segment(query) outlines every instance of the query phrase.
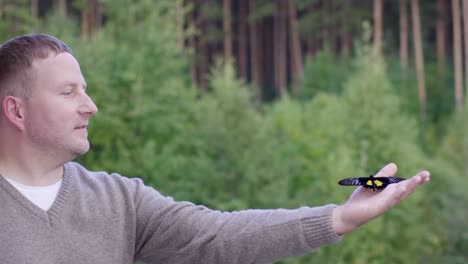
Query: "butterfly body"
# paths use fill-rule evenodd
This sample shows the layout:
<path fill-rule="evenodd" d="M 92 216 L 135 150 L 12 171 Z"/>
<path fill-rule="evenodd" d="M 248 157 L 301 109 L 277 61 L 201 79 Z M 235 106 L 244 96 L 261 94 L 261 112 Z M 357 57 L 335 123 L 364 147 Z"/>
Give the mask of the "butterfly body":
<path fill-rule="evenodd" d="M 383 190 L 385 188 L 390 184 L 396 183 L 407 179 L 403 178 L 395 177 L 375 177 L 372 175 L 368 176 L 370 177 L 357 177 L 347 178 L 339 181 L 338 184 L 344 186 L 362 186 L 366 188 L 370 189 L 373 191 L 379 190 Z"/>

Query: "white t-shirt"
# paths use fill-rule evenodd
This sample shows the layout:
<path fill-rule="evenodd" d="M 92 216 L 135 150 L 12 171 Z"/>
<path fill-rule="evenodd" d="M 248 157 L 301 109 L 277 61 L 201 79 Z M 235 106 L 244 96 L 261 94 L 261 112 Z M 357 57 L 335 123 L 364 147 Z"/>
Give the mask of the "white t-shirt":
<path fill-rule="evenodd" d="M 7 181 L 11 184 L 22 194 L 37 206 L 46 211 L 50 208 L 55 200 L 62 183 L 62 178 L 58 182 L 48 186 L 31 186 L 25 185 L 4 177 Z"/>

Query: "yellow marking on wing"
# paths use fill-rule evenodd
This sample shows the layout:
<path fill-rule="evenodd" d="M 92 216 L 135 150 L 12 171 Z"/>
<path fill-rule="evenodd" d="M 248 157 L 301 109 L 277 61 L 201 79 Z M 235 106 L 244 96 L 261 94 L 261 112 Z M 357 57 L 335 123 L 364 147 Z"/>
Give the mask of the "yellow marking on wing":
<path fill-rule="evenodd" d="M 372 186 L 372 180 L 368 180 L 366 183 L 366 185 L 371 186 Z"/>
<path fill-rule="evenodd" d="M 383 182 L 379 180 L 374 180 L 375 185 L 379 187 L 383 185 Z"/>

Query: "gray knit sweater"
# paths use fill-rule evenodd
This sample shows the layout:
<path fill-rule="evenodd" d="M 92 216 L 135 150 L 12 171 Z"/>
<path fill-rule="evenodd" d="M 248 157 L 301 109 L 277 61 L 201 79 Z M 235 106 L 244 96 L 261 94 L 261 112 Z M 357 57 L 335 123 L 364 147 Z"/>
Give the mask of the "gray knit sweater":
<path fill-rule="evenodd" d="M 46 212 L 35 205 L 22 195 L 2 177 L 0 177 L 0 264 L 62 264 L 66 263 L 79 264 L 130 264 L 137 260 L 147 263 L 270 263 L 284 257 L 301 255 L 341 239 L 332 230 L 331 213 L 334 205 L 311 208 L 307 207 L 291 210 L 282 209 L 272 210 L 249 210 L 234 212 L 220 212 L 186 202 L 176 202 L 172 198 L 163 196 L 153 188 L 145 186 L 140 179 L 131 179 L 115 174 L 108 174 L 104 172 L 90 172 L 75 162 L 65 164 L 62 186 L 52 207 Z"/>

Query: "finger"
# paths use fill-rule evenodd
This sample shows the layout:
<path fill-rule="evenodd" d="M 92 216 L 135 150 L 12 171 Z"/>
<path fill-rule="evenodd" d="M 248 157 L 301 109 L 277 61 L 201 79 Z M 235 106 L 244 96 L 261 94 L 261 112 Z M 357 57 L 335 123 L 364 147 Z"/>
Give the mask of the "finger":
<path fill-rule="evenodd" d="M 407 181 L 400 182 L 403 184 L 401 185 L 405 185 L 406 184 L 405 188 L 409 190 L 408 191 L 412 192 L 417 186 L 427 182 L 430 180 L 430 173 L 427 171 L 421 171 L 416 175 L 412 177 Z"/>
<path fill-rule="evenodd" d="M 375 177 L 392 176 L 397 172 L 397 165 L 394 163 L 389 163 L 380 170 L 375 176 Z"/>
<path fill-rule="evenodd" d="M 421 183 L 425 183 L 429 181 L 430 181 L 430 172 L 426 171 L 422 171 L 418 173 L 415 177 L 419 177 L 421 182 Z"/>
<path fill-rule="evenodd" d="M 417 174 L 418 175 L 412 177 L 411 180 L 417 186 L 413 187 L 415 188 L 419 185 L 423 184 L 429 181 L 430 181 L 430 173 L 427 171 L 421 171 L 421 172 Z"/>
<path fill-rule="evenodd" d="M 394 190 L 390 189 L 389 190 L 394 201 L 393 203 L 396 204 L 398 203 L 416 190 L 418 186 L 427 182 L 430 180 L 430 173 L 427 171 L 421 171 L 421 172 L 407 180 L 398 183 L 390 187 L 395 187 L 392 189 Z"/>

